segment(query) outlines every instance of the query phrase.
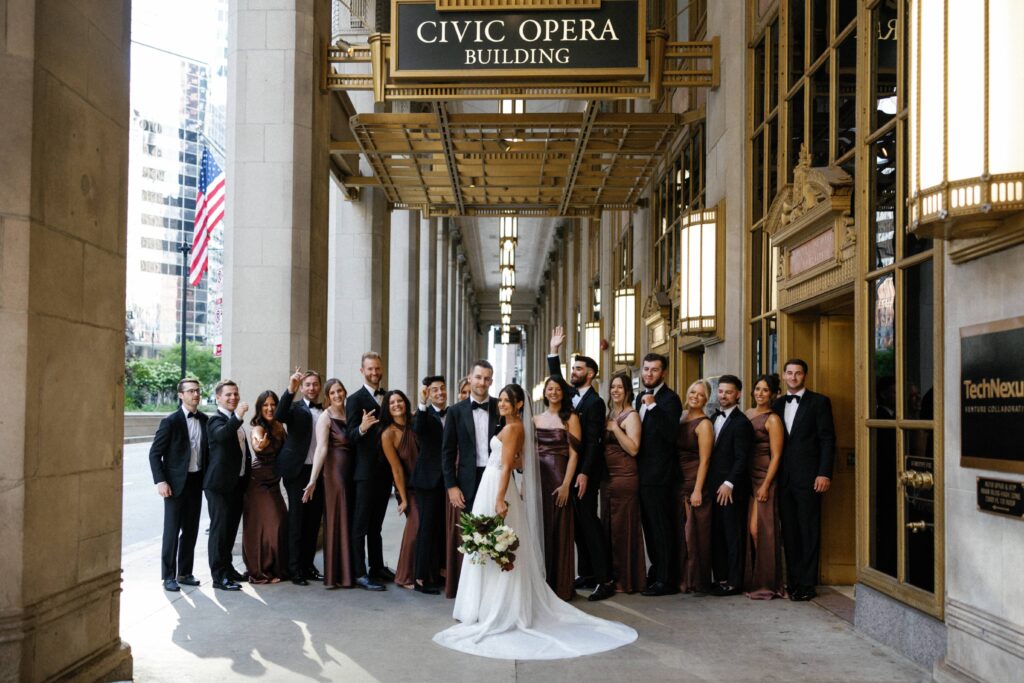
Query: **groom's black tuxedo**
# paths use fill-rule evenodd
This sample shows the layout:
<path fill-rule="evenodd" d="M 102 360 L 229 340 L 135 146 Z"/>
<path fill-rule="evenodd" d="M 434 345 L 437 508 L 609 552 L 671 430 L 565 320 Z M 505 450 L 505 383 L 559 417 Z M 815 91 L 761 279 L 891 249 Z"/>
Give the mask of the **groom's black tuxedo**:
<path fill-rule="evenodd" d="M 351 539 L 353 572 L 357 578 L 366 574 L 368 559 L 370 573 L 376 575 L 385 568 L 383 556 L 382 528 L 388 505 L 392 484 L 392 477 L 390 467 L 381 449 L 381 429 L 379 421 L 364 433 L 359 432 L 364 412 L 374 414 L 379 419 L 383 417 L 384 410 L 364 384 L 347 398 L 346 407 L 349 443 L 354 445 L 356 457 L 355 473 L 356 491 L 356 500 Z"/>
<path fill-rule="evenodd" d="M 588 481 L 584 496 L 573 495 L 572 499 L 576 509 L 578 572 L 581 577 L 591 578 L 603 584 L 612 578 L 604 526 L 596 513 L 601 481 L 607 472 L 604 454 L 604 438 L 608 413 L 605 403 L 592 386 L 585 391 L 573 409 L 581 423 L 581 444 L 577 474 L 587 475 Z M 547 360 L 550 375 L 559 380 L 563 388 L 567 393 L 564 400 L 570 401 L 577 390 L 566 383 L 562 375 L 558 355 L 548 355 Z"/>
<path fill-rule="evenodd" d="M 836 438 L 830 400 L 824 395 L 807 390 L 799 400 L 791 429 L 787 429 L 779 475 L 779 504 L 788 580 L 791 590 L 812 590 L 817 583 L 819 566 L 821 495 L 814 491 L 814 482 L 817 476 L 832 478 Z M 786 397 L 781 397 L 772 407 L 785 424 Z"/>
<path fill-rule="evenodd" d="M 452 406 L 448 410 L 442 437 L 442 468 L 445 488 L 459 487 L 465 499 L 466 510 L 471 510 L 479 480 L 477 464 L 477 447 L 475 425 L 473 417 L 474 398 L 470 397 Z M 488 420 L 488 440 L 496 433 L 498 420 L 497 399 L 489 396 L 487 404 Z"/>
<path fill-rule="evenodd" d="M 736 589 L 742 586 L 746 539 L 747 506 L 750 488 L 749 463 L 754 441 L 754 432 L 750 421 L 739 407 L 734 407 L 724 421 L 714 444 L 708 469 L 708 487 L 713 497 L 712 518 L 712 539 L 714 580 Z M 717 501 L 717 490 L 726 481 L 733 485 L 732 504 L 720 505 Z"/>
<path fill-rule="evenodd" d="M 231 557 L 242 514 L 244 492 L 251 469 L 251 456 L 246 438 L 239 439 L 238 432 L 243 422 L 232 413 L 229 417 L 219 410 L 208 419 L 207 428 L 210 457 L 204 477 L 204 484 L 210 517 L 210 529 L 208 543 L 208 554 L 211 573 L 215 582 L 229 577 L 233 569 Z"/>

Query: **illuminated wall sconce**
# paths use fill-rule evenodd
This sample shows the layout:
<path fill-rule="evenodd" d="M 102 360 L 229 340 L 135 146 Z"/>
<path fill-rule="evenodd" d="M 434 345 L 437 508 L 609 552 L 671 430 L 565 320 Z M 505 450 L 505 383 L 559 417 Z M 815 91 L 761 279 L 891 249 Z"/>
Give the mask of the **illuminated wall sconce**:
<path fill-rule="evenodd" d="M 501 322 L 503 326 L 509 326 L 511 322 L 511 316 L 509 315 L 502 315 L 501 318 Z"/>
<path fill-rule="evenodd" d="M 508 345 L 510 342 L 510 332 L 502 332 L 501 335 L 501 344 Z"/>
<path fill-rule="evenodd" d="M 595 360 L 600 365 L 600 322 L 588 322 L 584 326 L 583 354 Z"/>
<path fill-rule="evenodd" d="M 690 212 L 681 217 L 680 252 L 680 297 L 679 306 L 680 328 L 685 335 L 712 334 L 717 330 L 719 294 L 719 277 L 721 246 L 723 231 L 718 219 L 718 207 Z"/>
<path fill-rule="evenodd" d="M 502 267 L 500 270 L 501 279 L 500 284 L 501 287 L 515 288 L 516 284 L 515 270 L 514 267 Z"/>
<path fill-rule="evenodd" d="M 518 226 L 516 217 L 499 217 L 499 243 L 506 241 L 510 241 L 516 244 L 518 237 Z"/>
<path fill-rule="evenodd" d="M 499 304 L 500 310 L 500 315 L 504 317 L 505 316 L 510 316 L 512 311 L 511 303 L 503 303 L 505 302 Z"/>
<path fill-rule="evenodd" d="M 514 288 L 503 286 L 499 288 L 499 303 L 509 303 L 510 305 L 512 294 Z"/>
<path fill-rule="evenodd" d="M 981 0 L 974 2 L 910 0 L 909 126 L 910 130 L 908 223 L 910 230 L 922 236 L 944 238 L 977 237 L 1002 226 L 1007 215 L 1024 211 L 1024 130 L 1020 117 L 1024 104 L 1024 91 L 1020 80 L 1024 65 L 1024 43 L 1019 32 L 1024 24 L 1024 2 Z M 1015 231 L 1024 242 L 1024 221 L 1016 221 Z"/>
<path fill-rule="evenodd" d="M 636 292 L 634 287 L 624 287 L 616 290 L 614 294 L 615 308 L 614 323 L 615 327 L 613 360 L 617 363 L 631 365 L 635 363 L 636 353 Z"/>
<path fill-rule="evenodd" d="M 499 265 L 504 268 L 504 267 L 515 268 L 515 251 L 516 243 L 511 240 L 502 240 L 500 244 L 499 253 Z"/>

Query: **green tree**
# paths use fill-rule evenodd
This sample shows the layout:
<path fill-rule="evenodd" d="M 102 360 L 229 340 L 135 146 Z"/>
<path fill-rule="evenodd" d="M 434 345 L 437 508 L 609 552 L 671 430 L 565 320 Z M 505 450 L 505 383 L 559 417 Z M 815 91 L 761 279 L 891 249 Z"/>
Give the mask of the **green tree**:
<path fill-rule="evenodd" d="M 193 343 L 188 343 L 186 347 L 186 376 L 198 378 L 204 392 L 210 391 L 220 379 L 221 373 L 221 359 L 214 355 L 212 348 L 203 346 Z M 159 353 L 158 361 L 174 364 L 180 377 L 180 366 L 181 348 L 180 344 L 176 344 Z"/>

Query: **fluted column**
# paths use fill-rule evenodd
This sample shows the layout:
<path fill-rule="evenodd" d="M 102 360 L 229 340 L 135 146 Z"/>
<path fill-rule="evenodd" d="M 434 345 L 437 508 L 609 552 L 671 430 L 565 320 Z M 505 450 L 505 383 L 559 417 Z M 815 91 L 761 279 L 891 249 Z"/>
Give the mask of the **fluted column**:
<path fill-rule="evenodd" d="M 418 325 L 417 364 L 416 377 L 420 378 L 437 373 L 435 358 L 437 320 L 436 315 L 437 255 L 436 243 L 437 237 L 437 219 L 425 219 L 421 218 L 418 223 L 420 248 L 419 255 L 418 289 L 416 298 L 418 306 Z"/>
<path fill-rule="evenodd" d="M 436 257 L 436 284 L 434 294 L 435 343 L 434 352 L 434 371 L 445 374 L 451 384 L 455 371 L 447 364 L 448 340 L 448 301 L 450 278 L 449 219 L 441 219 L 437 232 L 435 245 Z M 456 377 L 455 382 L 460 378 Z"/>

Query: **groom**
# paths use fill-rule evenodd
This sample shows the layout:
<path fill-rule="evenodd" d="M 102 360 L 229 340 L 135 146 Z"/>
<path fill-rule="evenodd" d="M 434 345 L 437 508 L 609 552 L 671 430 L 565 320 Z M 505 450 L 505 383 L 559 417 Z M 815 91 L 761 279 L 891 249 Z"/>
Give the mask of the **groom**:
<path fill-rule="evenodd" d="M 477 489 L 489 456 L 489 441 L 496 431 L 498 418 L 497 399 L 489 396 L 489 390 L 493 380 L 493 367 L 487 360 L 477 360 L 469 375 L 470 397 L 454 405 L 447 411 L 442 438 L 442 470 L 449 504 L 459 511 L 471 511 Z M 455 597 L 462 562 L 447 568 L 445 593 L 447 597 Z"/>

